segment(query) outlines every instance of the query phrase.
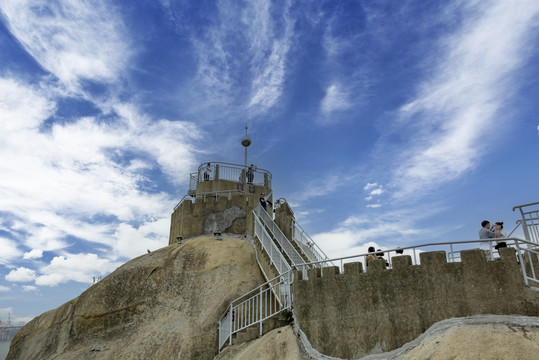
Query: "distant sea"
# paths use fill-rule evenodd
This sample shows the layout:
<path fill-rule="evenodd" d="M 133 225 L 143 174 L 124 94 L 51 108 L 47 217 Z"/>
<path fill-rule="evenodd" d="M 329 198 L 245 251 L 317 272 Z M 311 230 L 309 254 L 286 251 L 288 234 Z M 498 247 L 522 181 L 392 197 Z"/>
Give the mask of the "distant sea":
<path fill-rule="evenodd" d="M 5 360 L 9 351 L 10 342 L 8 341 L 0 341 L 0 360 Z"/>

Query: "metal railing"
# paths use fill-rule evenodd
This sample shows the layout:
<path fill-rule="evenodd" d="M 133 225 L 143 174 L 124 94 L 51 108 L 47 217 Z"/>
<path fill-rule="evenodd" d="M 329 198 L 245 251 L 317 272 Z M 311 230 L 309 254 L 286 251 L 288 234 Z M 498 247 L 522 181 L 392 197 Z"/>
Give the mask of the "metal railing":
<path fill-rule="evenodd" d="M 277 270 L 279 274 L 284 274 L 292 268 L 285 259 L 280 250 L 279 250 L 266 230 L 259 217 L 253 211 L 254 217 L 254 236 L 259 239 L 262 249 L 268 254 L 270 261 L 270 265 L 274 265 Z"/>
<path fill-rule="evenodd" d="M 211 192 L 199 193 L 191 195 L 187 194 L 177 203 L 173 210 L 174 211 L 180 206 L 187 197 L 190 197 L 194 199 L 198 198 L 202 198 L 204 202 L 209 198 L 214 198 L 218 199 L 220 197 L 226 196 L 230 201 L 232 198 L 232 196 L 245 195 L 244 191 L 236 189 L 231 190 L 227 190 L 215 191 Z"/>
<path fill-rule="evenodd" d="M 477 249 L 477 247 L 470 246 L 470 244 L 477 244 L 488 243 L 491 249 L 494 250 L 492 240 L 466 240 L 468 241 L 444 242 L 424 244 L 394 249 L 382 250 L 388 257 L 389 262 L 391 265 L 391 254 L 401 250 L 412 257 L 412 264 L 419 264 L 418 258 L 418 254 L 426 250 L 421 250 L 428 247 L 430 251 L 446 251 L 447 262 L 460 262 L 460 256 L 454 256 L 464 250 Z M 529 286 L 530 281 L 539 285 L 539 270 L 538 266 L 539 258 L 539 252 L 531 248 L 538 245 L 527 240 L 515 238 L 497 238 L 496 241 L 504 241 L 509 246 L 515 248 L 516 252 L 522 270 L 524 285 Z M 307 274 L 308 266 L 331 262 L 338 263 L 340 273 L 344 273 L 344 263 L 351 262 L 356 260 L 366 264 L 366 257 L 374 253 L 364 253 L 362 254 L 313 262 L 294 266 L 294 268 L 302 271 L 303 278 L 307 279 Z M 493 251 L 490 254 L 490 259 L 493 260 Z M 321 268 L 321 272 L 323 277 L 323 268 Z M 366 266 L 363 270 L 366 271 Z"/>
<path fill-rule="evenodd" d="M 219 352 L 228 339 L 232 345 L 232 335 L 237 332 L 256 324 L 260 324 L 260 335 L 262 335 L 262 321 L 292 307 L 293 303 L 293 295 L 291 291 L 291 287 L 294 280 L 293 275 L 293 270 L 301 270 L 303 279 L 308 279 L 307 270 L 311 267 L 320 267 L 320 274 L 323 278 L 324 264 L 333 263 L 339 264 L 339 272 L 344 273 L 344 264 L 357 260 L 364 263 L 367 256 L 372 255 L 372 252 L 350 256 L 324 260 L 295 265 L 290 269 L 264 284 L 232 302 L 227 311 L 218 322 L 219 330 Z M 532 289 L 539 289 L 539 252 L 530 248 L 538 245 L 530 241 L 517 238 L 500 238 L 496 241 L 503 240 L 509 246 L 515 248 L 517 257 L 522 271 L 524 286 L 530 286 L 530 282 L 534 283 Z M 459 251 L 473 249 L 473 244 L 487 243 L 492 247 L 493 240 L 470 240 L 466 241 L 431 243 L 399 248 L 382 250 L 388 255 L 389 262 L 391 262 L 391 253 L 402 250 L 405 254 L 412 256 L 412 264 L 419 264 L 418 255 L 427 248 L 432 251 L 448 250 L 446 254 L 448 262 L 460 262 L 460 256 L 455 256 Z M 266 290 L 279 288 L 280 302 L 275 300 L 274 306 L 267 302 L 272 300 L 266 295 Z M 267 310 L 254 310 L 259 308 Z M 262 226 L 259 220 L 258 225 Z"/>
<path fill-rule="evenodd" d="M 298 223 L 294 219 L 292 227 L 292 239 L 298 246 L 304 254 L 308 257 L 311 262 L 319 262 L 324 260 L 328 260 L 328 257 L 322 250 Z M 328 263 L 328 264 L 324 266 L 331 266 L 332 264 Z"/>
<path fill-rule="evenodd" d="M 291 287 L 293 274 L 290 268 L 285 273 L 270 280 L 231 302 L 227 310 L 218 322 L 219 338 L 219 352 L 227 341 L 232 345 L 232 336 L 236 333 L 250 327 L 257 325 L 259 328 L 259 335 L 262 336 L 263 332 L 263 322 L 268 319 L 280 314 L 283 310 L 292 308 L 292 294 Z"/>
<path fill-rule="evenodd" d="M 263 224 L 270 230 L 270 234 L 275 238 L 279 245 L 283 250 L 290 260 L 292 265 L 300 264 L 305 263 L 305 259 L 298 253 L 296 249 L 293 245 L 286 237 L 278 226 L 273 220 L 269 214 L 265 211 L 259 203 L 253 211 L 262 221 Z"/>
<path fill-rule="evenodd" d="M 539 242 L 539 202 L 534 202 L 536 203 L 531 203 L 522 205 L 518 205 L 513 207 L 513 211 L 518 208 L 522 217 L 521 222 L 525 239 L 531 242 L 538 244 Z"/>
<path fill-rule="evenodd" d="M 248 168 L 243 165 L 220 162 L 209 162 L 200 165 L 197 172 L 190 174 L 190 178 L 189 191 L 196 191 L 197 184 L 205 181 L 220 180 L 224 180 L 242 183 L 247 183 L 266 187 L 271 190 L 271 173 L 267 170 L 259 168 L 251 172 L 252 178 L 247 176 Z"/>

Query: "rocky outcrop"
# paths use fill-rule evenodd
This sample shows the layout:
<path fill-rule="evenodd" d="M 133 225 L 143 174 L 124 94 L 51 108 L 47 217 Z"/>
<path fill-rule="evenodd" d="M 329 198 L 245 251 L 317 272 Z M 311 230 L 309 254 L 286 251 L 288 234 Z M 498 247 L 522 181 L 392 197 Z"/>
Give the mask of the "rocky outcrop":
<path fill-rule="evenodd" d="M 228 347 L 214 359 L 217 360 L 250 360 L 254 359 L 261 360 L 271 360 L 275 359 L 286 360 L 299 360 L 304 359 L 299 346 L 291 326 L 288 326 L 275 329 L 257 340 Z"/>
<path fill-rule="evenodd" d="M 441 321 L 435 324 L 416 339 L 393 351 L 361 357 L 353 357 L 353 359 L 374 360 L 409 360 L 424 359 L 437 360 L 460 359 L 535 359 L 539 353 L 539 319 L 535 317 L 499 315 L 477 315 L 471 317 L 450 319 Z M 214 360 L 271 360 L 275 359 L 286 360 L 341 360 L 343 359 L 320 354 L 308 344 L 302 344 L 294 334 L 291 325 L 274 330 L 263 337 L 253 341 L 227 347 Z"/>
<path fill-rule="evenodd" d="M 242 240 L 225 237 L 221 242 L 207 236 L 188 240 L 182 244 L 172 245 L 131 260 L 73 300 L 32 320 L 13 339 L 7 359 L 57 359 L 213 359 L 217 352 L 217 322 L 231 301 L 260 284 L 264 281 L 256 262 L 253 247 Z"/>

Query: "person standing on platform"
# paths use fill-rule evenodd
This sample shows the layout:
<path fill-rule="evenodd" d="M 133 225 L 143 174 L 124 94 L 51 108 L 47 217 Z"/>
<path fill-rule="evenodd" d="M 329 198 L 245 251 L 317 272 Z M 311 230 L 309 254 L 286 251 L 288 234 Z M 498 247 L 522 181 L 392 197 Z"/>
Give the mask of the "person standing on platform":
<path fill-rule="evenodd" d="M 493 231 L 494 229 L 495 228 L 490 226 L 490 222 L 488 220 L 484 220 L 481 224 L 482 228 L 479 231 L 479 239 L 493 239 L 497 237 L 497 234 Z M 481 242 L 480 245 L 480 249 L 482 249 L 485 253 L 487 260 L 491 260 L 491 243 L 490 241 L 488 242 Z"/>
<path fill-rule="evenodd" d="M 211 172 L 212 171 L 210 163 L 207 163 L 206 167 L 204 169 L 204 181 L 209 181 Z"/>
<path fill-rule="evenodd" d="M 250 185 L 253 181 L 254 177 L 254 173 L 257 169 L 258 168 L 254 165 L 252 164 L 248 167 L 247 174 L 247 181 Z"/>

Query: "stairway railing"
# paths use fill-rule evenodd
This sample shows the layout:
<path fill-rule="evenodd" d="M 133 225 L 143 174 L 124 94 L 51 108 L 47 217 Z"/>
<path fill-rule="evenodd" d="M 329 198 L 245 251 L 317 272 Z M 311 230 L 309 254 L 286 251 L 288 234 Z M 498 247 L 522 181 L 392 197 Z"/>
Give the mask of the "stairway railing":
<path fill-rule="evenodd" d="M 296 249 L 293 245 L 286 237 L 278 226 L 273 220 L 268 213 L 264 210 L 260 204 L 255 207 L 254 212 L 260 218 L 263 223 L 270 231 L 270 235 L 272 235 L 278 243 L 290 260 L 292 265 L 300 264 L 305 263 L 305 259 L 298 253 Z"/>
<path fill-rule="evenodd" d="M 274 265 L 280 275 L 290 270 L 291 268 L 279 249 L 277 247 L 268 233 L 257 214 L 253 212 L 255 221 L 254 226 L 254 235 L 259 241 L 263 249 L 268 255 L 270 259 L 270 265 Z"/>
<path fill-rule="evenodd" d="M 539 243 L 539 201 L 534 203 L 526 204 L 513 207 L 513 212 L 515 209 L 519 209 L 521 215 L 522 221 L 521 223 L 525 239 L 531 242 L 535 243 Z"/>
<path fill-rule="evenodd" d="M 321 263 L 321 261 L 330 259 L 328 257 L 322 250 L 298 223 L 294 219 L 292 229 L 292 239 L 299 247 L 304 254 L 309 258 L 310 262 L 316 263 L 318 267 L 319 266 L 332 266 L 332 263 Z"/>
<path fill-rule="evenodd" d="M 227 341 L 232 345 L 232 336 L 240 331 L 255 325 L 259 326 L 259 335 L 262 336 L 263 332 L 263 322 L 268 319 L 280 314 L 283 310 L 292 308 L 292 294 L 291 287 L 293 274 L 290 268 L 286 273 L 280 275 L 252 290 L 248 293 L 234 300 L 230 305 L 225 313 L 218 322 L 219 338 L 219 352 Z"/>

